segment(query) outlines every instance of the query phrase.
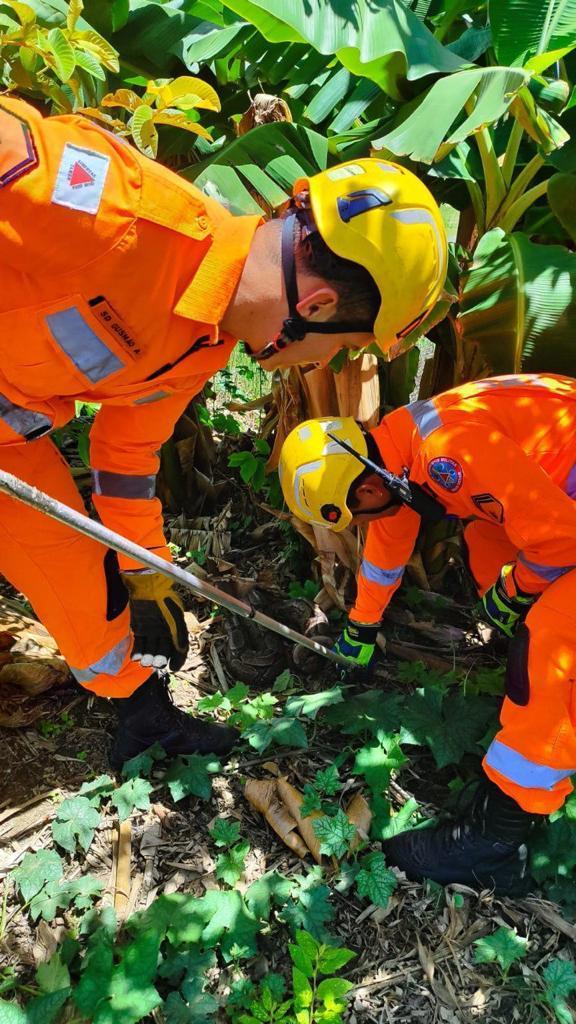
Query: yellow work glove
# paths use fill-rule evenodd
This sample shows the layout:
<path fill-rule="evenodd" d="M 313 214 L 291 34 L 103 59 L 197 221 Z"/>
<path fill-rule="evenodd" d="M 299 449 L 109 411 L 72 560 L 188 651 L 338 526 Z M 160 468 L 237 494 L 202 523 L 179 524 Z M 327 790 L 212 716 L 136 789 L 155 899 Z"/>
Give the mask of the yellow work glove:
<path fill-rule="evenodd" d="M 141 665 L 160 671 L 176 671 L 184 665 L 188 651 L 188 633 L 185 621 L 183 604 L 171 581 L 160 573 L 123 573 L 123 579 L 130 595 L 131 625 L 135 637 L 131 660 L 140 661 Z"/>

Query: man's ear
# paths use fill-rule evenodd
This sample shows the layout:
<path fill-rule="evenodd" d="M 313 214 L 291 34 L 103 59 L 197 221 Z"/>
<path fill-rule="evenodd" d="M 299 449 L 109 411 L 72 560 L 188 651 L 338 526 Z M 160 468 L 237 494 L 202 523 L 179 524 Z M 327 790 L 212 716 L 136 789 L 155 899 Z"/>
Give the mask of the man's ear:
<path fill-rule="evenodd" d="M 300 299 L 296 307 L 297 311 L 301 317 L 307 320 L 328 321 L 336 312 L 339 298 L 336 290 L 328 285 L 324 285 L 310 292 Z"/>

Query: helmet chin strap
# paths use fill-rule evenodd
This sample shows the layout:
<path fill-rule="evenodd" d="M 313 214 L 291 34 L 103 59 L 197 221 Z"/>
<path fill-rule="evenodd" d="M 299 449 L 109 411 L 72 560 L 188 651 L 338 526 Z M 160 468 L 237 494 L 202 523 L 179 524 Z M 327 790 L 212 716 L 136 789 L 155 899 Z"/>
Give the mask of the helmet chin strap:
<path fill-rule="evenodd" d="M 398 476 L 372 460 L 358 452 L 345 441 L 328 432 L 328 437 L 356 459 L 382 479 L 394 502 L 409 507 L 426 521 L 433 523 L 441 521 L 446 515 L 446 510 L 443 504 L 435 497 L 427 492 L 417 483 L 410 480 L 408 476 L 408 470 L 404 469 L 403 476 Z"/>
<path fill-rule="evenodd" d="M 273 356 L 295 342 L 303 340 L 308 333 L 326 334 L 357 333 L 372 333 L 374 326 L 363 321 L 316 321 L 303 318 L 297 310 L 299 299 L 296 268 L 295 251 L 299 229 L 302 222 L 309 232 L 316 229 L 308 210 L 297 208 L 286 214 L 282 222 L 281 251 L 282 269 L 289 314 L 284 320 L 282 327 L 277 337 L 262 348 L 258 353 L 249 353 L 261 362 Z"/>

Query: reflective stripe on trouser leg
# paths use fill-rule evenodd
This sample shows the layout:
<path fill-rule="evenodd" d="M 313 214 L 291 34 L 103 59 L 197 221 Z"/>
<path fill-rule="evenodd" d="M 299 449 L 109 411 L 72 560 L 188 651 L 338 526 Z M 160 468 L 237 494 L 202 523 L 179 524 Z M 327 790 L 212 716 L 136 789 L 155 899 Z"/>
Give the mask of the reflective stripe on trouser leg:
<path fill-rule="evenodd" d="M 115 669 L 116 674 L 100 673 L 83 686 L 102 696 L 127 697 L 150 676 L 150 670 L 130 660 L 126 639 L 130 631 L 129 608 L 125 607 L 108 622 L 108 587 L 104 565 L 107 549 L 35 510 L 5 495 L 0 495 L 0 570 L 31 602 L 37 615 L 54 638 L 68 664 L 81 668 L 98 665 L 105 656 L 124 641 L 124 658 L 107 664 Z M 0 445 L 0 467 L 49 493 L 58 499 L 80 511 L 85 511 L 67 465 L 52 442 L 44 438 L 27 445 Z"/>
<path fill-rule="evenodd" d="M 522 706 L 505 697 L 501 714 L 501 729 L 489 749 L 483 763 L 486 774 L 505 792 L 516 800 L 524 809 L 533 813 L 549 814 L 559 808 L 573 788 L 570 776 L 576 773 L 576 572 L 572 571 L 551 584 L 531 609 L 526 619 L 530 635 L 528 654 L 529 698 L 527 705 Z"/>
<path fill-rule="evenodd" d="M 28 442 L 41 437 L 52 429 L 52 420 L 43 414 L 17 405 L 0 392 L 0 421 L 6 424 L 16 434 Z"/>

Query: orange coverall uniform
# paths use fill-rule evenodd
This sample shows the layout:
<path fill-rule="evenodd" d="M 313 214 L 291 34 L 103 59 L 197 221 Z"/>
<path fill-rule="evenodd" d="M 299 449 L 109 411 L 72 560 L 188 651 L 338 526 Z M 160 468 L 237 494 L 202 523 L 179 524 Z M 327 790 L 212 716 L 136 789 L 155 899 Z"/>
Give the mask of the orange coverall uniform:
<path fill-rule="evenodd" d="M 514 563 L 514 578 L 518 589 L 539 596 L 526 617 L 527 632 L 511 640 L 507 692 L 501 714 L 501 729 L 488 749 L 483 765 L 488 776 L 527 811 L 547 814 L 560 807 L 573 788 L 569 777 L 576 772 L 576 380 L 550 375 L 516 375 L 470 383 L 426 401 L 417 401 L 387 415 L 372 433 L 387 468 L 399 474 L 406 467 L 411 478 L 439 498 L 449 514 L 468 522 L 465 531 L 471 568 L 481 594 L 496 581 L 503 564 Z M 398 586 L 417 538 L 421 518 L 405 505 L 389 516 L 370 522 L 358 582 L 358 595 L 350 619 L 363 623 L 377 623 Z"/>
<path fill-rule="evenodd" d="M 227 360 L 236 341 L 218 329 L 239 279 L 259 217 L 234 217 L 180 177 L 143 156 L 120 139 L 78 115 L 43 118 L 33 107 L 17 99 L 0 97 L 0 466 L 79 510 L 84 508 L 66 463 L 47 435 L 73 417 L 77 400 L 101 403 L 90 436 L 94 504 L 103 523 L 169 560 L 159 502 L 154 496 L 159 450 L 192 397 Z M 128 697 L 151 673 L 129 658 L 133 642 L 126 597 L 115 554 L 10 498 L 0 494 L 0 571 L 29 598 L 36 612 L 57 641 L 77 680 L 95 693 L 111 697 Z M 120 555 L 121 570 L 140 568 Z"/>

